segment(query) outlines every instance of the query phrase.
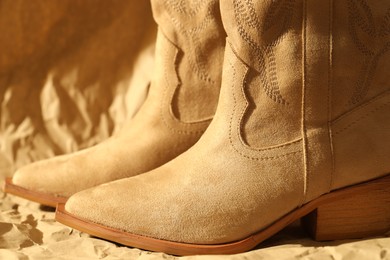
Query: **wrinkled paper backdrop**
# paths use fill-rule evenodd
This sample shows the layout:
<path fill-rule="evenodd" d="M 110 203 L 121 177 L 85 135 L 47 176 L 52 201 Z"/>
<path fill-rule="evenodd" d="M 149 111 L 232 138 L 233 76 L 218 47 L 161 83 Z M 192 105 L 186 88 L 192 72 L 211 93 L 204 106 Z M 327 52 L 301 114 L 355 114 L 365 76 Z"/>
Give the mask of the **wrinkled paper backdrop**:
<path fill-rule="evenodd" d="M 78 150 L 98 143 L 117 131 L 130 118 L 135 114 L 145 98 L 152 74 L 156 26 L 153 21 L 149 2 L 144 0 L 36 0 L 0 0 L 0 173 L 1 179 L 11 175 L 16 169 L 34 161 Z M 0 259 L 172 259 L 176 257 L 124 247 L 102 240 L 93 238 L 55 222 L 53 212 L 34 203 L 12 196 L 2 194 L 0 221 Z M 359 241 L 338 241 L 327 243 L 312 242 L 296 224 L 250 252 L 234 256 L 194 256 L 187 259 L 390 259 L 390 238 L 375 238 Z"/>

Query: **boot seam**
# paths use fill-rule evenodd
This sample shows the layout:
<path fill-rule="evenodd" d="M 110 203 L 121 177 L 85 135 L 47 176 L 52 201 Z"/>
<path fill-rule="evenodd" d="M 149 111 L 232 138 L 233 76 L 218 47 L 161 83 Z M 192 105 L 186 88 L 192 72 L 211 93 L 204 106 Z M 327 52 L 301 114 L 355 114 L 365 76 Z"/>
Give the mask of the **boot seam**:
<path fill-rule="evenodd" d="M 275 159 L 297 153 L 301 153 L 301 149 L 295 151 L 282 153 L 276 156 L 272 156 L 258 157 L 250 156 L 245 154 L 237 148 L 233 139 L 233 126 L 234 116 L 237 112 L 237 100 L 234 89 L 231 91 L 233 99 L 233 108 L 230 114 L 229 131 L 229 142 L 233 149 L 239 154 L 244 157 L 248 159 L 261 161 L 264 160 L 270 160 Z M 241 138 L 242 132 L 241 125 L 243 114 L 245 113 L 247 105 L 247 99 L 246 101 L 246 107 L 240 112 L 239 117 L 239 121 L 236 126 L 237 128 L 237 135 L 238 133 L 237 139 L 239 140 L 239 144 L 246 149 L 256 152 L 272 151 L 274 150 L 292 146 L 297 144 L 303 140 L 301 138 L 284 144 L 272 147 L 263 148 L 259 149 L 253 148 L 247 145 L 243 142 Z M 233 79 L 233 87 L 238 75 L 234 66 L 230 60 L 227 61 L 233 71 L 232 75 Z M 241 62 L 245 67 L 248 67 L 238 56 L 233 47 L 229 41 L 227 41 L 232 52 L 235 58 Z M 248 70 L 247 70 L 241 81 L 240 87 L 241 91 L 242 91 L 245 80 Z"/>
<path fill-rule="evenodd" d="M 169 81 L 167 77 L 166 70 L 164 68 L 164 73 L 165 87 L 163 93 L 163 99 L 160 103 L 160 115 L 166 127 L 174 133 L 190 135 L 202 134 L 208 126 L 203 126 L 204 130 L 177 130 L 172 127 L 169 123 L 164 112 L 166 112 L 163 105 L 166 105 L 170 107 L 172 99 L 168 93 L 170 88 Z M 183 122 L 178 119 L 170 113 L 167 114 L 171 117 L 173 122 L 181 127 L 189 127 L 193 126 L 197 127 L 208 124 L 210 123 L 212 119 L 205 119 L 200 121 L 194 122 Z M 175 50 L 174 62 L 175 64 L 175 74 L 180 85 L 180 80 L 177 74 L 176 66 L 178 54 L 181 49 L 173 43 L 164 33 L 161 29 L 160 31 L 162 36 Z M 165 67 L 166 68 L 169 66 L 167 59 L 164 59 Z M 168 50 L 164 49 L 164 54 L 167 55 Z M 177 85 L 173 91 L 174 93 L 177 89 Z M 169 102 L 164 102 L 165 99 L 166 101 L 169 97 Z"/>
<path fill-rule="evenodd" d="M 385 103 L 377 106 L 371 110 L 367 112 L 366 113 L 350 123 L 346 126 L 343 128 L 339 130 L 334 133 L 334 136 L 340 134 L 354 126 L 358 123 L 366 119 L 372 114 L 373 114 L 390 105 L 390 101 L 389 101 Z"/>
<path fill-rule="evenodd" d="M 306 80 L 307 74 L 306 76 L 307 66 L 306 62 L 307 54 L 307 33 L 306 29 L 307 25 L 307 1 L 303 0 L 302 9 L 303 9 L 302 30 L 302 87 L 302 91 L 301 124 L 302 132 L 303 158 L 303 191 L 301 200 L 298 207 L 301 207 L 305 202 L 307 197 L 307 193 L 309 189 L 308 172 L 308 155 L 307 134 L 305 122 L 305 110 L 306 106 L 305 102 L 306 98 Z"/>
<path fill-rule="evenodd" d="M 381 99 L 387 97 L 385 96 L 390 95 L 390 91 L 389 90 L 385 90 L 364 103 L 357 106 L 341 115 L 331 121 L 331 124 L 334 125 L 338 123 L 340 121 L 356 112 L 357 110 L 362 109 L 363 109 L 369 105 Z"/>
<path fill-rule="evenodd" d="M 334 2 L 333 0 L 329 0 L 329 15 L 330 19 L 329 24 L 329 57 L 328 80 L 328 120 L 327 124 L 328 132 L 329 144 L 331 160 L 330 178 L 329 183 L 328 192 L 330 192 L 333 185 L 333 180 L 335 172 L 335 159 L 334 148 L 331 119 L 333 112 L 332 108 L 333 102 L 333 90 L 332 92 L 333 86 L 333 43 L 334 45 L 333 38 L 333 28 L 334 18 L 333 14 Z"/>

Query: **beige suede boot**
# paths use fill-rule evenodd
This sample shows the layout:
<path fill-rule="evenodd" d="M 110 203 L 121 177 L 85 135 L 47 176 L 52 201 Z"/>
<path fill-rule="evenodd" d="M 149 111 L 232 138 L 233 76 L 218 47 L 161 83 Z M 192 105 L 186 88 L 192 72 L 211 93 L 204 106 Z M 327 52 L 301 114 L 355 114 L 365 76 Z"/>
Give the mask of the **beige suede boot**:
<path fill-rule="evenodd" d="M 390 4 L 388 0 L 223 0 L 221 4 L 223 22 L 228 36 L 225 54 L 222 89 L 216 114 L 210 126 L 197 144 L 172 161 L 148 173 L 99 186 L 73 195 L 65 205 L 60 204 L 57 209 L 57 220 L 68 225 L 97 236 L 131 246 L 179 255 L 237 253 L 251 249 L 292 222 L 307 215 L 314 234 L 318 239 L 355 238 L 383 234 L 390 229 Z"/>
<path fill-rule="evenodd" d="M 17 171 L 12 179 L 6 183 L 5 191 L 54 207 L 57 202 L 63 202 L 71 195 L 77 192 L 106 182 L 137 175 L 155 168 L 167 162 L 185 151 L 197 141 L 210 123 L 216 109 L 220 86 L 222 65 L 226 35 L 223 29 L 217 0 L 199 1 L 188 1 L 180 4 L 168 1 L 156 1 L 153 8 L 155 19 L 159 25 L 156 54 L 156 69 L 147 100 L 136 116 L 119 134 L 96 146 L 76 153 L 34 163 Z"/>

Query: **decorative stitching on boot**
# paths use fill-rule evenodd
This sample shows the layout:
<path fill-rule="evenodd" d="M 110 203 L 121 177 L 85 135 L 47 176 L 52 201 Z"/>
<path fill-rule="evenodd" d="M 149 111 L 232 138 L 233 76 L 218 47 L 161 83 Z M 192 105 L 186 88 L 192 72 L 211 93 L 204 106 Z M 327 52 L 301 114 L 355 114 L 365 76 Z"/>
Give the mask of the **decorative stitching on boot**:
<path fill-rule="evenodd" d="M 333 141 L 332 128 L 331 124 L 332 112 L 332 98 L 333 76 L 333 21 L 334 23 L 333 14 L 333 0 L 329 0 L 329 8 L 330 12 L 329 15 L 330 19 L 329 26 L 329 54 L 328 83 L 328 121 L 327 123 L 331 154 L 331 160 L 332 166 L 331 164 L 330 181 L 328 191 L 329 192 L 333 186 L 333 178 L 335 170 L 335 161 Z"/>
<path fill-rule="evenodd" d="M 247 155 L 242 152 L 235 146 L 232 134 L 234 116 L 237 112 L 237 99 L 235 93 L 235 88 L 237 88 L 236 82 L 237 78 L 237 72 L 230 58 L 227 61 L 232 71 L 232 81 L 231 92 L 233 99 L 233 109 L 230 117 L 229 128 L 229 140 L 230 144 L 237 153 L 244 157 L 248 159 L 260 161 L 277 159 L 278 158 L 284 157 L 298 153 L 301 153 L 301 149 L 294 151 L 290 152 L 282 153 L 276 156 L 255 157 Z M 236 126 L 237 139 L 239 140 L 241 145 L 247 149 L 256 152 L 260 152 L 271 151 L 295 145 L 301 142 L 302 139 L 295 140 L 291 142 L 283 144 L 278 146 L 258 149 L 247 146 L 242 140 L 241 135 L 242 120 L 247 108 L 248 103 L 245 99 L 246 104 L 245 108 L 240 112 L 239 117 L 238 115 L 239 120 Z M 245 98 L 245 94 L 243 91 L 243 86 L 246 81 L 246 77 L 248 74 L 248 69 L 241 80 L 240 89 L 241 93 Z M 239 59 L 232 46 L 230 45 L 231 50 L 237 58 L 239 61 Z"/>
<path fill-rule="evenodd" d="M 355 105 L 361 102 L 366 96 L 374 78 L 379 61 L 385 53 L 390 50 L 390 41 L 387 37 L 390 33 L 390 7 L 385 16 L 381 21 L 381 25 L 379 26 L 379 30 L 376 28 L 374 19 L 370 8 L 365 0 L 348 0 L 349 18 L 349 28 L 351 37 L 357 48 L 366 58 L 359 74 L 360 75 L 356 83 L 355 89 L 349 102 L 349 105 Z M 378 47 L 378 43 L 385 43 Z M 362 37 L 362 32 L 365 35 Z"/>
<path fill-rule="evenodd" d="M 386 96 L 390 95 L 390 90 L 386 90 L 362 104 L 341 115 L 336 118 L 331 122 L 333 126 L 345 118 L 359 110 L 370 105 L 370 104 L 374 103 L 383 98 L 386 98 Z"/>
<path fill-rule="evenodd" d="M 307 134 L 305 122 L 305 117 L 306 117 L 305 113 L 306 103 L 305 104 L 306 96 L 306 85 L 307 73 L 306 75 L 307 67 L 306 61 L 307 55 L 307 27 L 307 1 L 303 0 L 303 13 L 302 36 L 303 37 L 302 44 L 303 57 L 302 62 L 302 101 L 302 126 L 303 146 L 303 150 L 304 172 L 304 176 L 303 193 L 302 200 L 299 205 L 300 207 L 304 204 L 306 200 L 307 192 L 309 190 L 308 173 L 308 153 L 307 138 Z"/>
<path fill-rule="evenodd" d="M 166 48 L 164 51 L 166 58 L 164 58 L 164 75 L 165 85 L 163 97 L 162 101 L 160 103 L 160 115 L 163 121 L 167 128 L 176 133 L 181 134 L 202 134 L 211 120 L 212 119 L 208 119 L 203 121 L 184 123 L 186 122 L 182 122 L 172 115 L 168 113 L 172 118 L 171 118 L 174 122 L 182 127 L 200 126 L 203 130 L 178 130 L 172 127 L 167 120 L 164 113 L 164 108 L 169 109 L 172 98 L 174 93 L 177 88 L 177 86 L 173 89 L 172 89 L 167 73 L 167 68 L 171 65 L 169 58 L 170 56 Z M 175 71 L 177 71 L 176 65 L 177 61 L 179 55 L 178 55 L 181 50 L 176 46 L 166 37 L 164 33 L 161 32 L 162 36 L 175 50 L 174 61 L 175 67 Z M 176 77 L 178 81 L 178 85 L 181 85 L 181 80 L 176 72 Z M 172 95 L 168 95 L 169 90 L 173 91 Z"/>
<path fill-rule="evenodd" d="M 217 58 L 218 67 L 222 57 L 223 43 L 224 35 L 218 11 L 219 4 L 218 0 L 204 1 L 196 0 L 187 1 L 165 0 L 161 1 L 155 1 L 156 8 L 162 11 L 157 13 L 157 21 L 168 26 L 159 30 L 164 32 L 167 39 L 176 46 L 180 46 L 180 58 L 176 59 L 175 75 L 180 79 L 180 83 L 176 88 L 170 106 L 174 117 L 179 121 L 186 123 L 194 123 L 208 121 L 213 117 L 217 103 L 220 86 L 220 74 L 213 63 L 209 56 L 212 55 L 212 58 Z M 209 100 L 209 104 L 198 104 L 196 100 L 192 100 L 194 95 L 201 100 Z M 170 73 L 173 73 L 172 67 Z"/>
<path fill-rule="evenodd" d="M 373 109 L 369 111 L 368 112 L 357 119 L 349 124 L 345 127 L 341 129 L 334 133 L 334 135 L 336 135 L 340 134 L 345 131 L 352 127 L 361 121 L 365 120 L 366 119 L 376 112 L 380 110 L 385 108 L 385 107 L 390 105 L 390 101 L 389 101 L 385 103 L 380 105 Z"/>
<path fill-rule="evenodd" d="M 291 0 L 285 1 L 276 1 L 271 3 L 270 11 L 265 19 L 265 25 L 261 30 L 261 37 L 266 37 L 266 34 L 269 33 L 274 26 L 281 26 L 280 30 L 277 34 L 271 35 L 273 40 L 266 46 L 260 46 L 251 36 L 247 29 L 252 28 L 258 30 L 261 28 L 259 19 L 256 13 L 252 0 L 241 1 L 233 0 L 235 18 L 238 25 L 238 32 L 243 40 L 250 46 L 258 61 L 260 66 L 259 72 L 261 76 L 262 85 L 265 92 L 273 101 L 284 105 L 289 103 L 281 96 L 277 74 L 277 66 L 274 52 L 274 48 L 279 44 L 285 35 L 283 33 L 289 25 L 291 23 L 295 2 Z M 283 20 L 279 18 L 283 16 Z"/>
<path fill-rule="evenodd" d="M 166 8 L 169 13 L 169 18 L 172 22 L 172 23 L 180 33 L 180 35 L 184 35 L 183 39 L 187 39 L 192 43 L 187 45 L 189 53 L 187 58 L 197 76 L 202 80 L 211 84 L 215 83 L 215 82 L 208 73 L 204 61 L 207 60 L 202 49 L 194 46 L 201 46 L 198 37 L 199 31 L 204 29 L 208 24 L 210 24 L 213 18 L 212 11 L 214 4 L 213 2 L 202 1 L 201 3 L 188 5 L 187 1 L 180 2 L 180 3 L 175 0 L 166 0 L 164 1 Z M 198 13 L 201 9 L 207 3 L 207 13 L 201 24 L 194 27 L 189 27 L 182 24 L 181 20 L 188 20 L 188 16 L 193 16 Z M 195 6 L 195 9 L 191 8 Z"/>

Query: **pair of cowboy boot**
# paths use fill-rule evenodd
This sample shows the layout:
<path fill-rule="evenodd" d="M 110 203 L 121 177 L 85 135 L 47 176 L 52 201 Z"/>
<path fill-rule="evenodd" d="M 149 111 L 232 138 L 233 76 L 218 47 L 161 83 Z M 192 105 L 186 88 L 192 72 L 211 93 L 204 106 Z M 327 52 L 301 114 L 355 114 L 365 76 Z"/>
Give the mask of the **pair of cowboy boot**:
<path fill-rule="evenodd" d="M 13 183 L 32 190 L 38 186 L 27 186 L 29 178 L 44 178 L 56 183 L 74 173 L 86 188 L 115 179 L 120 179 L 78 192 L 58 205 L 56 217 L 60 222 L 97 236 L 131 246 L 178 255 L 236 253 L 251 249 L 297 219 L 303 218 L 304 225 L 317 240 L 355 238 L 385 234 L 390 228 L 390 75 L 390 5 L 389 1 L 357 0 L 266 0 L 193 1 L 189 3 L 168 1 L 152 1 L 155 18 L 160 27 L 157 45 L 157 70 L 150 95 L 129 131 L 130 139 L 111 139 L 113 145 L 100 150 L 101 157 L 78 155 L 61 159 L 65 169 L 60 178 L 55 172 L 45 175 L 25 169 L 15 175 Z M 143 156 L 158 156 L 172 150 L 176 152 L 158 164 L 176 158 L 159 167 L 155 164 L 144 171 L 133 170 L 133 164 L 145 161 Z M 219 75 L 222 71 L 221 90 L 215 115 L 207 130 L 203 134 L 217 102 Z M 227 36 L 222 69 L 219 64 L 225 30 Z M 136 152 L 125 152 L 133 142 L 139 141 Z M 47 172 L 49 161 L 34 168 Z M 21 176 L 28 180 L 22 185 Z M 220 10 L 224 32 L 219 19 Z M 87 165 L 84 158 L 91 158 Z M 69 159 L 79 157 L 84 160 Z"/>

